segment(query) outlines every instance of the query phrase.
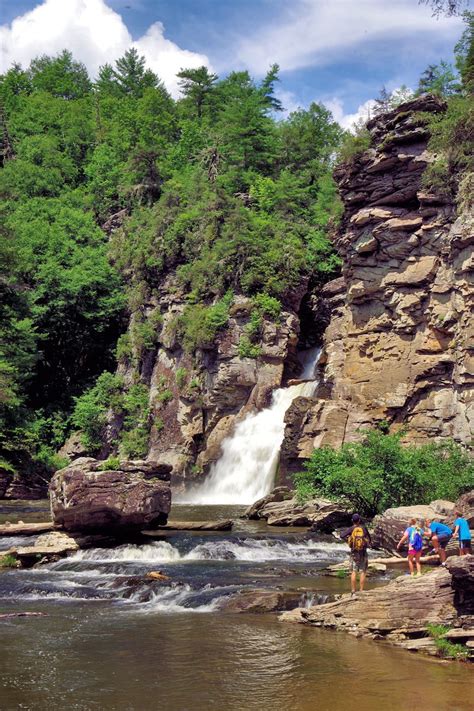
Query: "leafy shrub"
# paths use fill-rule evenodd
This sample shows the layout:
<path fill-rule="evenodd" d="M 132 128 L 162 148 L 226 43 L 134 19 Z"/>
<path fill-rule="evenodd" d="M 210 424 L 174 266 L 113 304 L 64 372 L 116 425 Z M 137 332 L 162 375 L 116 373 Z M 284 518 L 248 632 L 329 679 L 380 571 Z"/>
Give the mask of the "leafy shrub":
<path fill-rule="evenodd" d="M 158 401 L 164 405 L 165 405 L 172 400 L 173 400 L 174 396 L 172 391 L 168 389 L 164 389 L 166 390 L 161 391 L 158 396 Z"/>
<path fill-rule="evenodd" d="M 123 428 L 120 434 L 120 452 L 127 457 L 141 457 L 146 455 L 148 448 L 148 442 L 150 423 L 149 393 L 147 386 L 142 383 L 139 383 L 131 386 L 127 392 L 123 394 L 122 404 L 124 415 Z"/>
<path fill-rule="evenodd" d="M 363 442 L 344 444 L 339 451 L 328 447 L 315 449 L 305 466 L 305 471 L 294 475 L 298 498 L 303 500 L 318 495 L 347 502 L 362 514 L 370 517 L 390 507 L 424 503 L 440 498 L 454 500 L 463 492 L 474 487 L 474 463 L 465 449 L 451 441 L 424 445 L 403 447 L 400 442 L 402 434 L 385 434 L 379 430 L 366 432 Z"/>
<path fill-rule="evenodd" d="M 182 390 L 186 382 L 187 378 L 187 371 L 184 367 L 179 367 L 176 371 L 175 375 L 176 381 L 176 383 L 179 389 Z"/>
<path fill-rule="evenodd" d="M 355 133 L 346 132 L 338 151 L 338 162 L 342 163 L 351 162 L 359 155 L 369 148 L 371 144 L 371 134 L 365 126 L 361 126 L 357 128 Z"/>
<path fill-rule="evenodd" d="M 428 624 L 426 627 L 428 634 L 434 639 L 436 647 L 440 656 L 450 659 L 466 659 L 469 655 L 469 650 L 464 645 L 450 642 L 449 640 L 444 638 L 444 636 L 450 629 L 449 627 L 439 624 Z"/>
<path fill-rule="evenodd" d="M 257 358 L 261 355 L 262 349 L 260 345 L 252 343 L 248 336 L 244 335 L 240 338 L 238 346 L 238 353 L 241 358 Z"/>
<path fill-rule="evenodd" d="M 474 157 L 472 149 L 472 136 L 474 132 L 474 115 L 471 96 L 454 96 L 449 98 L 446 113 L 424 115 L 431 135 L 428 146 L 437 157 L 435 161 L 429 165 L 423 176 L 423 185 L 429 189 L 445 192 L 447 187 L 454 195 L 457 191 L 459 180 L 466 173 L 474 171 Z"/>
<path fill-rule="evenodd" d="M 125 333 L 120 336 L 117 342 L 115 354 L 118 361 L 123 360 L 130 360 L 133 354 L 133 350 L 131 341 L 129 333 Z"/>
<path fill-rule="evenodd" d="M 81 430 L 81 440 L 84 446 L 92 453 L 101 448 L 103 431 L 107 421 L 106 417 L 109 407 L 120 412 L 122 408 L 122 390 L 123 382 L 120 377 L 108 372 L 104 372 L 98 378 L 95 385 L 75 400 L 75 407 L 71 419 L 74 426 Z"/>
<path fill-rule="evenodd" d="M 276 321 L 279 319 L 281 312 L 281 302 L 277 299 L 263 292 L 256 295 L 253 299 L 255 305 L 258 312 L 259 313 L 270 317 Z"/>
<path fill-rule="evenodd" d="M 202 348 L 212 344 L 218 332 L 227 325 L 229 314 L 229 308 L 233 298 L 233 294 L 230 290 L 224 297 L 211 306 L 206 306 L 202 304 L 189 305 L 185 309 L 181 317 L 179 318 L 178 327 L 182 335 L 183 346 L 186 352 L 193 352 L 198 348 Z"/>
<path fill-rule="evenodd" d="M 17 565 L 17 561 L 16 559 L 13 555 L 9 554 L 5 554 L 7 555 L 0 556 L 0 568 L 15 568 Z"/>
<path fill-rule="evenodd" d="M 110 457 L 99 465 L 98 470 L 101 471 L 118 470 L 120 466 L 120 459 L 117 457 Z"/>

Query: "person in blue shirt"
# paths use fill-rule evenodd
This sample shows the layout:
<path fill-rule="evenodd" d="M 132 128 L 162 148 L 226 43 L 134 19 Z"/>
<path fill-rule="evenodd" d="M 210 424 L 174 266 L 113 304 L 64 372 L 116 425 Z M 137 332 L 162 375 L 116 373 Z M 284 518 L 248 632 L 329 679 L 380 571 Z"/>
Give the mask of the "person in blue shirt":
<path fill-rule="evenodd" d="M 430 536 L 433 547 L 435 551 L 439 556 L 439 559 L 442 566 L 445 566 L 447 554 L 446 553 L 446 547 L 453 534 L 452 529 L 446 525 L 439 522 L 434 519 L 426 519 L 426 535 Z"/>
<path fill-rule="evenodd" d="M 471 553 L 471 534 L 468 522 L 462 515 L 460 512 L 456 511 L 456 518 L 454 522 L 455 529 L 453 536 L 459 538 L 459 548 L 461 556 L 466 555 Z"/>

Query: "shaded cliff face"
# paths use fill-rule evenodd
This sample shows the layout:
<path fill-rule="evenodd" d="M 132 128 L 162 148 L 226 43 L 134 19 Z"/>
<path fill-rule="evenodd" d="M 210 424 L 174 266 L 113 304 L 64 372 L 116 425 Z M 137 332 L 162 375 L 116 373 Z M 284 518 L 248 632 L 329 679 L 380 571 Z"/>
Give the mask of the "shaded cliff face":
<path fill-rule="evenodd" d="M 439 195 L 429 194 L 421 188 L 422 175 L 431 158 L 427 150 L 428 133 L 416 113 L 444 111 L 442 101 L 425 95 L 372 120 L 368 127 L 372 136 L 372 148 L 335 171 L 345 209 L 342 224 L 336 239 L 336 246 L 343 261 L 343 277 L 326 285 L 322 293 L 333 312 L 324 339 L 322 383 L 313 402 L 296 400 L 286 415 L 287 426 L 282 453 L 283 471 L 301 468 L 300 459 L 309 456 L 313 448 L 328 444 L 336 446 L 358 438 L 358 430 L 385 419 L 394 428 L 404 426 L 407 431 L 406 440 L 414 442 L 450 437 L 461 442 L 470 442 L 474 434 L 474 326 L 473 311 L 474 233 L 472 215 L 457 216 L 454 204 Z"/>

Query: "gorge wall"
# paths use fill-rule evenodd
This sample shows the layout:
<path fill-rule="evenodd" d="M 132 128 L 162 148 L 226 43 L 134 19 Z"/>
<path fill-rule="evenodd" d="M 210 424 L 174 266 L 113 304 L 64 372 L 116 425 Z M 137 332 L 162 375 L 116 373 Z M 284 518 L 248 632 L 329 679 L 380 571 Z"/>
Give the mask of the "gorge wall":
<path fill-rule="evenodd" d="M 302 373 L 298 349 L 323 346 L 318 368 L 319 385 L 313 397 L 296 397 L 285 415 L 285 435 L 281 451 L 279 481 L 290 483 L 289 473 L 298 471 L 315 446 L 340 445 L 360 438 L 359 430 L 385 420 L 391 429 L 406 428 L 406 441 L 416 442 L 448 437 L 470 444 L 474 433 L 473 217 L 458 213 L 454 199 L 445 191 L 429 192 L 421 186 L 423 173 L 433 159 L 427 148 L 429 135 L 421 113 L 444 112 L 444 103 L 431 96 L 422 96 L 368 122 L 372 146 L 335 170 L 335 174 L 344 206 L 342 221 L 333 239 L 342 261 L 342 276 L 316 290 L 304 278 L 298 291 L 286 296 L 284 309 L 278 317 L 260 310 L 255 352 L 247 354 L 241 344 L 248 340 L 256 301 L 234 293 L 223 324 L 209 343 L 187 349 L 178 325 L 189 301 L 173 270 L 151 291 L 131 317 L 129 336 L 143 323 L 153 324 L 153 346 L 139 349 L 136 338 L 130 337 L 131 348 L 119 356 L 118 372 L 127 388 L 138 381 L 147 387 L 151 426 L 147 458 L 172 465 L 174 486 L 202 481 L 222 454 L 221 443 L 247 414 L 269 406 L 272 393 Z M 125 418 L 110 411 L 101 459 L 111 454 Z M 72 458 L 86 453 L 73 437 L 63 452 Z"/>
<path fill-rule="evenodd" d="M 315 446 L 338 445 L 358 439 L 358 430 L 385 419 L 392 428 L 406 427 L 406 441 L 418 442 L 448 437 L 469 444 L 474 436 L 474 326 L 473 309 L 474 235 L 472 214 L 457 214 L 455 202 L 445 194 L 429 192 L 422 188 L 422 175 L 433 158 L 427 150 L 429 134 L 417 112 L 439 112 L 445 110 L 442 101 L 424 95 L 370 121 L 371 148 L 336 169 L 336 178 L 345 207 L 342 222 L 334 241 L 343 261 L 342 276 L 324 286 L 321 294 L 332 315 L 324 336 L 321 383 L 314 400 L 296 400 L 286 414 L 286 431 L 282 451 L 282 473 L 301 469 L 301 459 L 308 457 Z"/>

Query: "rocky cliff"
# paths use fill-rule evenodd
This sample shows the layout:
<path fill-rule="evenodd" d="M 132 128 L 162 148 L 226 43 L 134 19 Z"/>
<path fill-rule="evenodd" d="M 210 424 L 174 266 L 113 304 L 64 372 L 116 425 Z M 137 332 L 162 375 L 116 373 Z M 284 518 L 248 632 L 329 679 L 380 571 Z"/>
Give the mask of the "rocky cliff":
<path fill-rule="evenodd" d="M 443 112 L 443 102 L 424 95 L 370 121 L 371 148 L 335 170 L 345 210 L 335 243 L 343 262 L 342 277 L 326 285 L 321 293 L 333 315 L 324 336 L 322 381 L 313 401 L 297 399 L 286 415 L 286 431 L 281 463 L 285 471 L 297 470 L 313 448 L 328 444 L 336 446 L 358 438 L 358 430 L 385 419 L 393 428 L 406 427 L 406 440 L 416 442 L 451 437 L 460 442 L 471 442 L 474 432 L 474 328 L 473 309 L 474 235 L 472 215 L 458 215 L 451 198 L 422 189 L 422 175 L 433 157 L 427 150 L 429 135 L 419 112 Z"/>

